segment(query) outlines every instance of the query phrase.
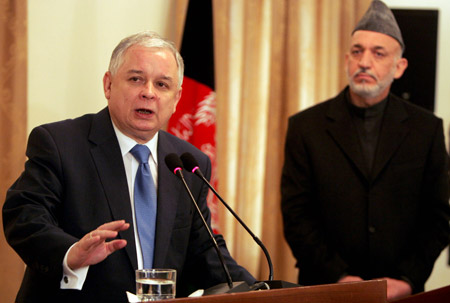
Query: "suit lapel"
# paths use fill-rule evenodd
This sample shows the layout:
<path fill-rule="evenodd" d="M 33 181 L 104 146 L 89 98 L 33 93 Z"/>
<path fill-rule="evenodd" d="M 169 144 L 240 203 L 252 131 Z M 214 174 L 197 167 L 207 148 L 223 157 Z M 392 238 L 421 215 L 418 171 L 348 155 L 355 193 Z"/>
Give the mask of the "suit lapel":
<path fill-rule="evenodd" d="M 327 129 L 330 135 L 346 156 L 348 160 L 352 163 L 361 174 L 367 178 L 367 172 L 366 167 L 360 146 L 356 130 L 347 108 L 345 96 L 348 90 L 344 90 L 341 94 L 336 97 L 336 99 L 331 102 L 327 114 L 329 123 Z"/>
<path fill-rule="evenodd" d="M 372 174 L 372 180 L 375 180 L 391 158 L 395 152 L 402 143 L 404 139 L 409 132 L 409 127 L 403 122 L 409 117 L 402 103 L 398 99 L 391 95 L 390 96 L 389 102 L 385 112 L 380 132 L 377 149 L 375 156 Z"/>
<path fill-rule="evenodd" d="M 107 108 L 96 115 L 93 121 L 89 140 L 95 144 L 91 149 L 91 154 L 104 190 L 111 212 L 113 220 L 123 219 L 130 224 L 130 228 L 119 233 L 120 238 L 127 240 L 127 245 L 125 249 L 130 259 L 133 268 L 137 268 L 136 246 L 133 228 L 133 221 L 130 203 L 130 199 L 123 161 L 119 145 L 113 129 L 108 110 Z"/>
<path fill-rule="evenodd" d="M 341 149 L 360 172 L 365 176 L 367 180 L 373 182 L 383 169 L 403 141 L 410 129 L 403 123 L 409 117 L 401 102 L 395 96 L 390 95 L 390 99 L 384 115 L 373 166 L 372 173 L 369 175 L 367 171 L 354 124 L 351 122 L 351 118 L 346 105 L 345 95 L 347 90 L 344 90 L 330 105 L 327 116 L 330 120 L 328 130 L 330 134 Z"/>
<path fill-rule="evenodd" d="M 177 205 L 181 191 L 183 190 L 181 182 L 176 175 L 171 172 L 167 167 L 165 163 L 165 157 L 171 153 L 176 152 L 176 148 L 173 146 L 168 138 L 168 134 L 162 131 L 159 132 L 158 147 L 158 198 L 156 232 L 155 246 L 154 265 L 155 267 L 164 266 L 166 257 L 167 256 L 176 215 Z"/>

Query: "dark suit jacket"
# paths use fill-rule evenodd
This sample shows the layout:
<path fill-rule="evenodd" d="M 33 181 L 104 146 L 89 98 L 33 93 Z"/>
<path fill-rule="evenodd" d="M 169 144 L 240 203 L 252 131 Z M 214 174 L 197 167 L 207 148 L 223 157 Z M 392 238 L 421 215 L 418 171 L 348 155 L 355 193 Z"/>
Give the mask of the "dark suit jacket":
<path fill-rule="evenodd" d="M 7 240 L 28 266 L 17 298 L 18 302 L 127 302 L 125 291 L 135 292 L 135 272 L 137 261 L 129 194 L 123 162 L 118 142 L 113 129 L 108 110 L 106 108 L 97 114 L 45 125 L 35 128 L 30 135 L 27 150 L 28 159 L 24 172 L 8 191 L 3 210 L 3 221 Z M 177 296 L 184 296 L 199 288 L 206 288 L 226 281 L 216 252 L 212 247 L 212 243 L 180 180 L 165 166 L 164 159 L 167 154 L 189 152 L 198 160 L 202 170 L 208 178 L 211 170 L 209 158 L 193 146 L 165 132 L 160 130 L 158 145 L 158 198 L 154 268 L 172 268 L 177 270 Z M 82 290 L 61 290 L 59 285 L 62 277 L 62 260 L 69 247 L 87 233 L 105 222 L 122 219 L 131 224 L 129 229 L 119 233 L 118 237 L 127 240 L 127 246 L 111 255 L 101 263 L 90 266 L 85 283 Z M 206 203 L 207 188 L 197 177 L 185 172 L 187 182 L 206 219 L 210 223 L 210 213 Z M 224 255 L 234 281 L 254 282 L 253 277 L 230 257 L 222 237 L 217 234 L 216 238 Z"/>
<path fill-rule="evenodd" d="M 336 97 L 297 114 L 289 119 L 285 150 L 285 161 L 282 176 L 282 207 L 285 236 L 297 261 L 299 269 L 299 283 L 305 285 L 334 283 L 344 274 L 356 275 L 366 279 L 389 277 L 406 280 L 411 283 L 415 292 L 421 291 L 441 250 L 449 243 L 449 217 L 447 160 L 443 132 L 442 120 L 427 112 L 390 94 L 384 116 L 371 175 L 367 172 L 356 129 L 352 122 L 346 102 L 347 88 Z"/>

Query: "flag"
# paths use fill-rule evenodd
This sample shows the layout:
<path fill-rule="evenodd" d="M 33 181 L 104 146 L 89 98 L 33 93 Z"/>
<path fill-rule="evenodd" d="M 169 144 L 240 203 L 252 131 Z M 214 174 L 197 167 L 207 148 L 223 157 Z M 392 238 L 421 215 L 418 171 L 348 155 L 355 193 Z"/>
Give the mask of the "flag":
<path fill-rule="evenodd" d="M 168 131 L 178 137 L 191 143 L 209 156 L 212 165 L 211 180 L 212 187 L 217 188 L 216 139 L 216 102 L 214 72 L 213 31 L 212 8 L 212 0 L 190 0 L 188 6 L 180 52 L 184 60 L 185 66 L 182 95 L 176 111 L 168 122 Z M 211 211 L 211 222 L 214 232 L 218 231 L 218 223 L 217 200 L 210 190 L 206 200 Z"/>

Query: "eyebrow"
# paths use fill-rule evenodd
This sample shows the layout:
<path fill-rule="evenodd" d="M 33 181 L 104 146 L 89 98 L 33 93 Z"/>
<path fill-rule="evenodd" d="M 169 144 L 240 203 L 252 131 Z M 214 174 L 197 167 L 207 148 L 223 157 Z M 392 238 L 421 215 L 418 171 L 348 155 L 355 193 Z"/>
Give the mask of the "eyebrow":
<path fill-rule="evenodd" d="M 127 74 L 137 74 L 141 75 L 144 74 L 144 71 L 140 70 L 131 69 L 127 71 Z M 164 80 L 171 81 L 169 82 L 174 82 L 174 78 L 170 77 L 171 76 L 162 75 L 160 78 Z"/>
<path fill-rule="evenodd" d="M 382 50 L 387 51 L 387 49 L 386 48 L 382 46 L 377 45 L 373 47 L 369 47 L 369 49 Z M 367 47 L 362 46 L 362 45 L 358 43 L 351 46 L 353 47 L 350 48 L 355 48 L 366 49 Z"/>
<path fill-rule="evenodd" d="M 145 73 L 141 70 L 137 70 L 131 69 L 132 70 L 128 70 L 127 73 L 128 74 L 141 74 Z"/>
<path fill-rule="evenodd" d="M 166 76 L 162 76 L 162 79 L 172 82 L 173 82 L 174 79 L 172 77 Z"/>

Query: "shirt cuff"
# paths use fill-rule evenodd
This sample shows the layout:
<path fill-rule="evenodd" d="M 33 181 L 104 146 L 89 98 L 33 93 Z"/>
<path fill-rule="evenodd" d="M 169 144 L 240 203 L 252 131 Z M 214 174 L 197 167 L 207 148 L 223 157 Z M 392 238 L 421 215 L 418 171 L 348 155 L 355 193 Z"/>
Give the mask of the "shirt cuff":
<path fill-rule="evenodd" d="M 78 269 L 74 270 L 70 269 L 67 263 L 67 258 L 69 252 L 75 244 L 73 244 L 68 250 L 65 255 L 63 262 L 63 276 L 60 282 L 60 289 L 72 289 L 81 290 L 86 279 L 89 267 L 89 266 L 82 267 Z"/>

